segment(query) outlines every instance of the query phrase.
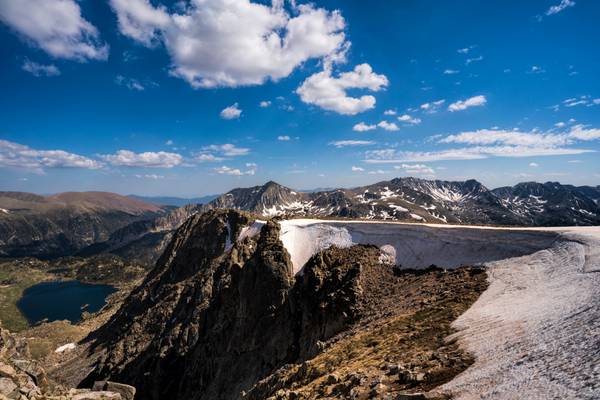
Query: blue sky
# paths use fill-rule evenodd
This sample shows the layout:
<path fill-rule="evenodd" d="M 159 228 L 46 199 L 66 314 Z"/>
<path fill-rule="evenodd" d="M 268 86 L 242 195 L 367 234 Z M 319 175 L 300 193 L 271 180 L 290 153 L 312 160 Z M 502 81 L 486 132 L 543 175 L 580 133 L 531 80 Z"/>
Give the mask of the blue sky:
<path fill-rule="evenodd" d="M 271 179 L 298 189 L 360 185 L 400 176 L 458 180 L 476 178 L 491 188 L 529 180 L 600 185 L 600 24 L 600 3 L 589 0 L 507 1 L 372 1 L 282 2 L 252 2 L 245 0 L 196 0 L 176 2 L 139 0 L 0 0 L 0 189 L 51 193 L 69 190 L 103 190 L 129 194 L 191 196 L 224 192 L 234 187 L 261 184 Z"/>

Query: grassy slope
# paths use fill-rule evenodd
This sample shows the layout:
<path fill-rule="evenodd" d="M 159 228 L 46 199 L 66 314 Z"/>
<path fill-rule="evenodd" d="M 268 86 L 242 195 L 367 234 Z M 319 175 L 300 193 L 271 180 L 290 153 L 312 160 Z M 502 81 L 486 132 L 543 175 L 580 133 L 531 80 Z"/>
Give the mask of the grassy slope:
<path fill-rule="evenodd" d="M 0 319 L 4 328 L 14 332 L 21 331 L 29 327 L 28 322 L 18 309 L 16 303 L 22 296 L 25 289 L 48 278 L 48 274 L 40 270 L 22 266 L 16 266 L 9 263 L 0 263 Z"/>

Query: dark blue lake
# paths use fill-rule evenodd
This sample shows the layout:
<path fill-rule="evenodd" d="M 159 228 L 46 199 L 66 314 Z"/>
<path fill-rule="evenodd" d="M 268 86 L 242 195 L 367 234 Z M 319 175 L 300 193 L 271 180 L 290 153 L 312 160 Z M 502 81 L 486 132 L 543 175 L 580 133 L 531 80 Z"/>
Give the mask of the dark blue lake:
<path fill-rule="evenodd" d="M 106 297 L 117 290 L 113 286 L 105 285 L 88 284 L 77 281 L 52 281 L 50 282 L 43 282 L 30 287 L 25 290 L 23 296 L 17 303 L 19 309 L 29 322 L 33 325 L 45 319 L 49 321 L 62 320 L 68 320 L 72 322 L 79 322 L 82 311 L 95 312 L 101 309 L 106 303 Z"/>

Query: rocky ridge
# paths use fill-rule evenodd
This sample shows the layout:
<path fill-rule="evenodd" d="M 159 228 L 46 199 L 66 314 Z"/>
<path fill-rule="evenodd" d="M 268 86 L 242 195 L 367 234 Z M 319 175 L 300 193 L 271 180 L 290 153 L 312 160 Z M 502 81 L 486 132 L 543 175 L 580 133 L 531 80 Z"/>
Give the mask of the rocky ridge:
<path fill-rule="evenodd" d="M 600 225 L 600 212 L 598 188 L 582 186 L 562 185 L 556 182 L 541 183 L 522 183 L 512 187 L 506 187 L 490 190 L 475 180 L 459 182 L 410 178 L 393 179 L 362 187 L 311 192 L 301 192 L 290 189 L 271 181 L 262 186 L 233 190 L 205 205 L 202 209 L 231 208 L 248 211 L 267 216 L 374 219 L 416 222 L 527 226 Z"/>
<path fill-rule="evenodd" d="M 102 327 L 87 339 L 87 359 L 97 360 L 96 367 L 80 384 L 90 387 L 94 381 L 109 379 L 134 385 L 143 399 L 161 399 L 313 398 L 318 393 L 354 393 L 353 398 L 365 398 L 377 384 L 370 386 L 376 378 L 382 385 L 377 388 L 383 396 L 425 390 L 444 382 L 468 366 L 471 359 L 454 345 L 439 346 L 450 329 L 450 322 L 470 305 L 485 288 L 485 275 L 467 269 L 445 272 L 439 270 L 394 272 L 375 246 L 355 246 L 345 249 L 332 247 L 313 256 L 306 265 L 302 275 L 294 276 L 291 260 L 279 238 L 279 224 L 273 221 L 259 222 L 253 215 L 233 210 L 217 210 L 192 216 L 177 230 L 167 248 L 145 280 L 125 301 L 120 310 Z M 376 348 L 382 350 L 364 360 L 358 379 L 348 372 L 353 367 L 346 351 L 326 352 L 330 349 L 348 348 L 348 343 L 366 354 Z M 423 332 L 423 346 L 414 348 L 414 355 L 402 361 L 402 353 L 392 351 L 416 333 Z M 384 336 L 387 345 L 380 347 L 364 335 L 385 325 L 393 326 Z M 323 385 L 324 376 L 330 373 L 340 374 L 336 382 Z M 319 357 L 334 357 L 323 365 L 310 365 Z M 271 379 L 285 382 L 277 385 L 260 383 Z M 403 365 L 385 370 L 384 366 L 395 362 Z M 433 348 L 440 360 L 430 359 Z M 434 326 L 438 336 L 428 334 Z"/>

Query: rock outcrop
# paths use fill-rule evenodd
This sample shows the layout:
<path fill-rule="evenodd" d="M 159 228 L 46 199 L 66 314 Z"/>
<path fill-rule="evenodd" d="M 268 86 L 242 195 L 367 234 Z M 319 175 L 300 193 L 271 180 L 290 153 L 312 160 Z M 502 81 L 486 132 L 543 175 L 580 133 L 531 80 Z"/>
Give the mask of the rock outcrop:
<path fill-rule="evenodd" d="M 39 363 L 33 361 L 26 341 L 12 334 L 0 326 L 0 399 L 31 400 L 134 400 L 135 388 L 128 385 L 112 382 L 104 382 L 93 389 L 84 389 L 66 388 L 50 380 Z"/>

